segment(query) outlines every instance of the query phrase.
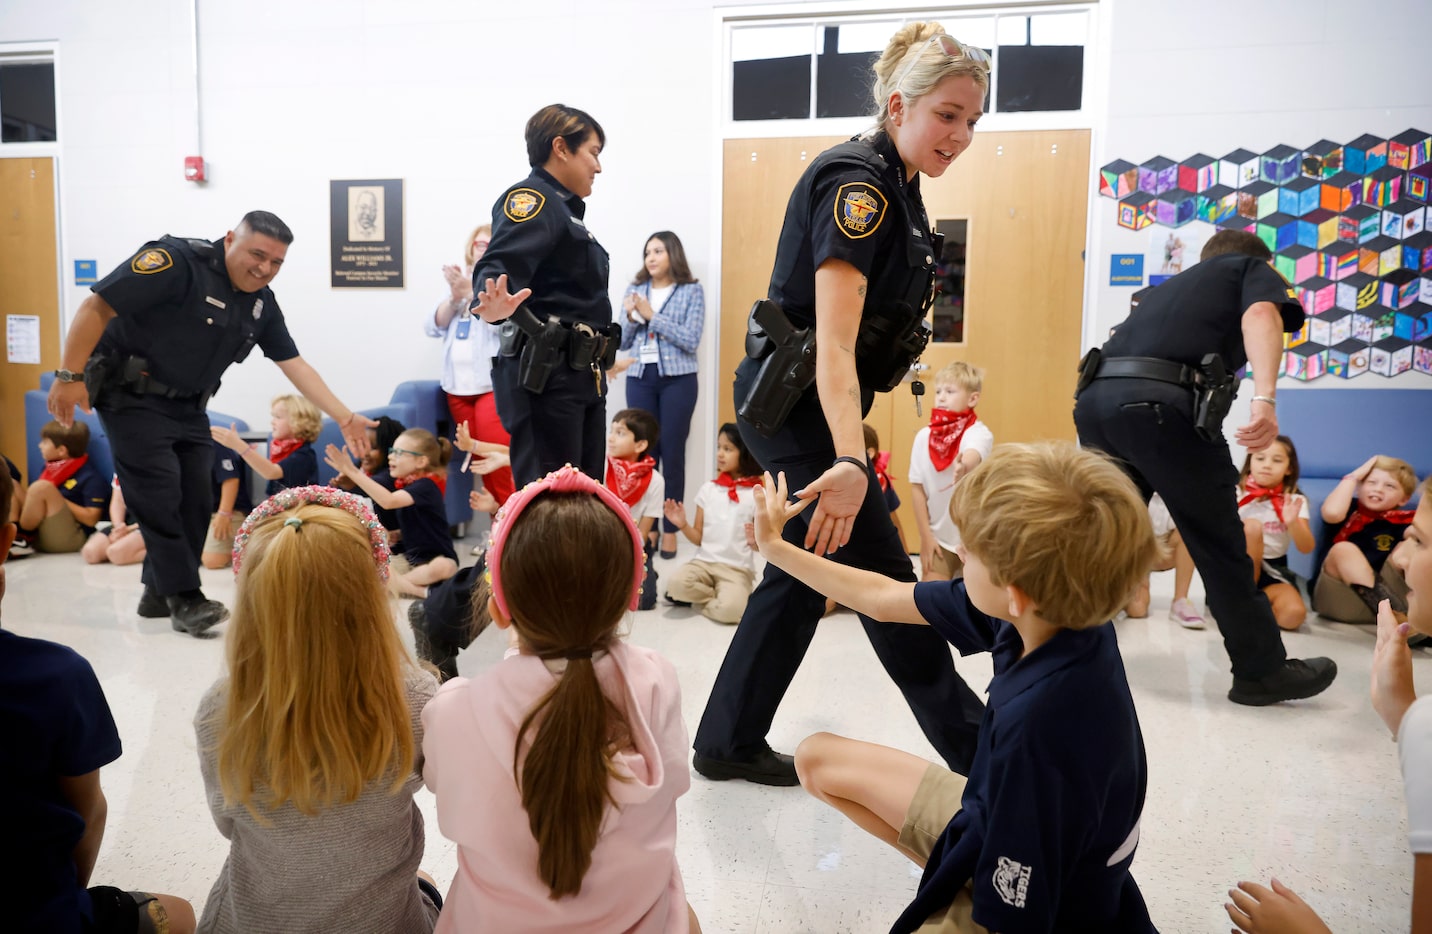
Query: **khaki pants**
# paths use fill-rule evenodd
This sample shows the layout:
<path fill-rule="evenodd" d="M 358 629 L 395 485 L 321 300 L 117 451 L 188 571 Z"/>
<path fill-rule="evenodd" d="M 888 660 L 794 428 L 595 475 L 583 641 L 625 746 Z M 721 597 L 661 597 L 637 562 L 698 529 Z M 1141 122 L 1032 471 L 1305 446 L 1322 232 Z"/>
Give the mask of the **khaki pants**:
<path fill-rule="evenodd" d="M 899 845 L 917 856 L 923 861 L 927 859 L 936 840 L 960 808 L 966 779 L 939 765 L 930 764 L 910 804 L 898 838 Z M 957 894 L 950 906 L 927 919 L 918 930 L 919 934 L 989 934 L 989 930 L 973 921 L 971 888 L 967 883 Z"/>
<path fill-rule="evenodd" d="M 1320 615 L 1331 620 L 1360 624 L 1376 624 L 1376 616 L 1358 594 L 1346 583 L 1325 573 L 1318 576 L 1312 599 L 1313 609 Z M 1385 562 L 1378 578 L 1390 592 L 1405 599 L 1409 589 L 1401 573 L 1389 562 Z"/>
<path fill-rule="evenodd" d="M 45 553 L 68 553 L 81 551 L 89 535 L 67 507 L 62 507 L 59 511 L 43 519 L 36 530 L 36 549 Z"/>
<path fill-rule="evenodd" d="M 753 586 L 753 575 L 751 571 L 719 563 L 700 560 L 693 560 L 678 568 L 669 578 L 667 592 L 670 597 L 697 606 L 705 616 L 719 623 L 734 624 L 740 621 Z"/>

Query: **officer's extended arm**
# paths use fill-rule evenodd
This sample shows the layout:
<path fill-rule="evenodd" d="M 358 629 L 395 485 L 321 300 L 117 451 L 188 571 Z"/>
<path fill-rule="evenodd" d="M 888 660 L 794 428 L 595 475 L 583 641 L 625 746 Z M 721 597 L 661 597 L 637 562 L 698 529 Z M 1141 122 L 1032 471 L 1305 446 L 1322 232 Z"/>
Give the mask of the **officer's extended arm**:
<path fill-rule="evenodd" d="M 68 330 L 62 355 L 61 367 L 78 373 L 83 371 L 88 360 L 98 343 L 109 321 L 117 315 L 115 309 L 96 293 L 91 293 L 81 304 Z M 47 403 L 50 414 L 66 428 L 72 426 L 75 404 L 90 412 L 88 394 L 83 382 L 78 381 L 67 383 L 56 380 L 51 387 Z"/>
<path fill-rule="evenodd" d="M 338 399 L 315 369 L 300 356 L 297 356 L 275 363 L 296 388 L 319 408 L 337 421 L 348 447 L 356 456 L 361 457 L 368 452 L 370 446 L 365 429 L 377 427 L 377 422 L 349 409 Z"/>
<path fill-rule="evenodd" d="M 1282 319 L 1277 307 L 1269 301 L 1259 301 L 1250 306 L 1242 316 L 1242 326 L 1244 349 L 1253 373 L 1254 395 L 1269 398 L 1274 398 L 1283 345 Z M 1264 449 L 1275 440 L 1278 429 L 1276 411 L 1273 405 L 1262 401 L 1254 401 L 1251 405 L 1250 422 L 1236 432 L 1237 441 L 1252 452 Z"/>

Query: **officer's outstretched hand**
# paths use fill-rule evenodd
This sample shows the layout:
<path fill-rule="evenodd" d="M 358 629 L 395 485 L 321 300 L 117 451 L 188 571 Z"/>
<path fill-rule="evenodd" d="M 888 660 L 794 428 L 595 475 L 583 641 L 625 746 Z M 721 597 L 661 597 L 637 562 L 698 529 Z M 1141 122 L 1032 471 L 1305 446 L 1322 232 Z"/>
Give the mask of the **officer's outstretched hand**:
<path fill-rule="evenodd" d="M 820 496 L 803 545 L 818 555 L 827 555 L 848 544 L 855 519 L 866 496 L 869 478 L 867 472 L 846 460 L 835 464 L 809 485 L 793 494 L 799 499 L 807 500 Z"/>
<path fill-rule="evenodd" d="M 509 293 L 507 276 L 503 274 L 495 280 L 487 277 L 483 288 L 477 295 L 479 302 L 476 312 L 487 323 L 497 323 L 511 316 L 516 310 L 532 293 L 531 288 L 525 288 L 515 293 Z"/>
<path fill-rule="evenodd" d="M 809 499 L 790 502 L 785 475 L 782 471 L 774 478 L 768 470 L 764 475 L 763 485 L 754 487 L 754 547 L 769 558 L 771 545 L 781 541 L 783 529 L 788 521 L 811 504 Z"/>
<path fill-rule="evenodd" d="M 49 413 L 66 428 L 72 427 L 74 418 L 74 409 L 77 404 L 86 414 L 91 411 L 87 389 L 83 381 L 64 382 L 57 379 L 52 383 L 47 400 L 47 408 Z"/>
<path fill-rule="evenodd" d="M 1278 436 L 1278 426 L 1276 412 L 1273 406 L 1261 401 L 1254 401 L 1251 405 L 1251 417 L 1249 422 L 1237 430 L 1235 437 L 1238 443 L 1252 452 L 1258 452 L 1268 447 Z"/>
<path fill-rule="evenodd" d="M 346 442 L 347 449 L 352 452 L 353 456 L 360 459 L 369 452 L 371 446 L 367 433 L 368 429 L 375 429 L 379 426 L 377 421 L 355 411 L 351 413 L 349 419 L 340 426 L 340 430 Z"/>

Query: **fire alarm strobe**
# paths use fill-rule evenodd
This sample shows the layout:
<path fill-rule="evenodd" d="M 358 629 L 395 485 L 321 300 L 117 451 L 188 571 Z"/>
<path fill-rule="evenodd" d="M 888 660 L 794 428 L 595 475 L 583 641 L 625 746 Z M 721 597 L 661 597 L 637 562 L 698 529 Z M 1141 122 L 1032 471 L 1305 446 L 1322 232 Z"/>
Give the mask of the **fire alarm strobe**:
<path fill-rule="evenodd" d="M 187 181 L 196 182 L 202 182 L 206 181 L 205 163 L 202 156 L 187 156 L 184 161 L 184 176 Z"/>

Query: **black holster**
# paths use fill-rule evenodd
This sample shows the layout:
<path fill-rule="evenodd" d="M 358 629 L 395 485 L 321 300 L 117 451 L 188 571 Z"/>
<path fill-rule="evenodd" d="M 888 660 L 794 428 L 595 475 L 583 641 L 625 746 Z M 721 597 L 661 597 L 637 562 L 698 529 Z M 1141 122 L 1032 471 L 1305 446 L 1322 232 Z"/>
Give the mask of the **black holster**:
<path fill-rule="evenodd" d="M 523 388 L 535 393 L 542 393 L 553 370 L 558 364 L 566 347 L 569 335 L 555 316 L 549 316 L 546 322 L 540 322 L 530 310 L 519 308 L 510 319 L 526 339 L 520 353 L 519 366 L 519 383 Z"/>
<path fill-rule="evenodd" d="M 931 328 L 923 313 L 901 301 L 871 311 L 863 317 L 857 337 L 855 351 L 857 372 L 861 386 L 879 392 L 889 392 L 900 384 L 909 370 L 918 360 L 931 337 Z"/>
<path fill-rule="evenodd" d="M 1102 359 L 1102 351 L 1100 347 L 1094 347 L 1089 350 L 1081 360 L 1078 366 L 1078 379 L 1076 384 L 1075 399 L 1095 380 Z"/>
<path fill-rule="evenodd" d="M 1199 365 L 1199 377 L 1195 386 L 1194 413 L 1195 430 L 1202 439 L 1212 442 L 1223 440 L 1222 424 L 1230 410 L 1238 389 L 1236 377 L 1228 373 L 1221 357 L 1214 352 L 1203 357 Z"/>
<path fill-rule="evenodd" d="M 815 335 L 811 328 L 794 329 L 781 307 L 763 298 L 754 304 L 749 316 L 746 343 L 747 356 L 762 362 L 751 389 L 738 411 L 738 416 L 766 437 L 773 436 L 783 426 L 793 407 L 814 382 L 816 373 Z"/>
<path fill-rule="evenodd" d="M 99 404 L 118 383 L 118 358 L 112 356 L 96 354 L 86 362 L 83 379 L 91 406 Z"/>

